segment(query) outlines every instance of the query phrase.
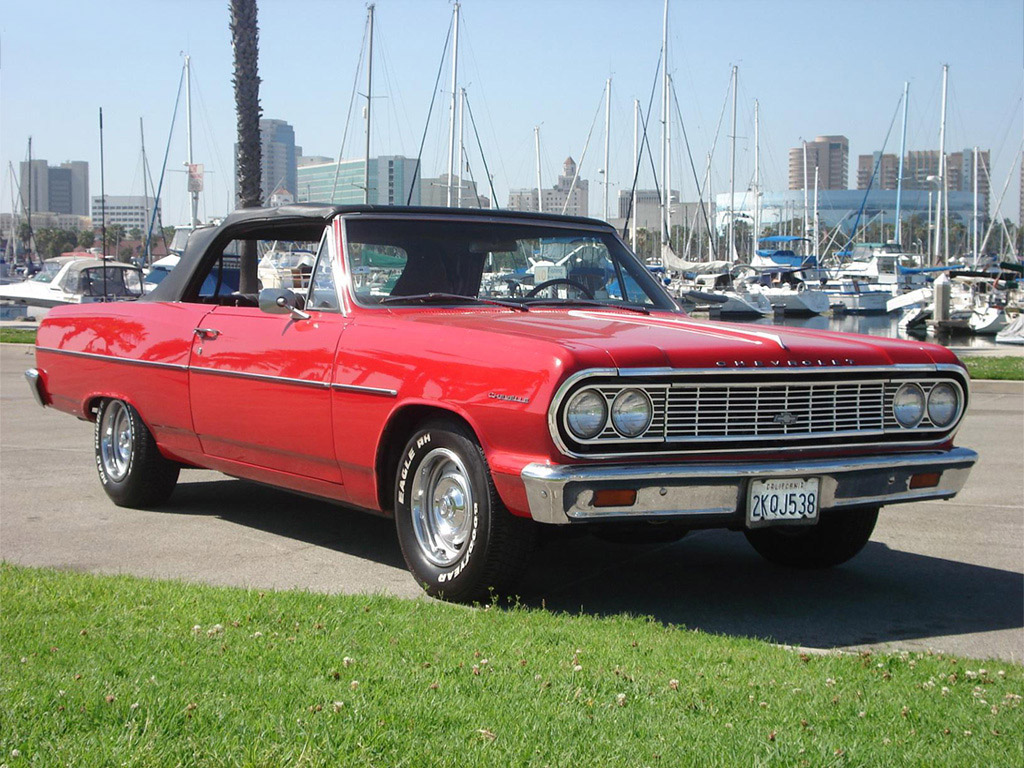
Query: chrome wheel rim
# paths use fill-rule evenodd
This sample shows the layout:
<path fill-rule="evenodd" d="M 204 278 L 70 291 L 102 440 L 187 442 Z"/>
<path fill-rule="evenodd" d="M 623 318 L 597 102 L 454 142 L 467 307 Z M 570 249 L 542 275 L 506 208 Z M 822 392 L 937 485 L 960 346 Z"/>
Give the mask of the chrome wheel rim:
<path fill-rule="evenodd" d="M 104 410 L 100 425 L 100 458 L 105 472 L 109 478 L 115 481 L 122 481 L 127 475 L 132 456 L 133 434 L 131 421 L 128 409 L 124 403 L 114 400 Z"/>
<path fill-rule="evenodd" d="M 419 548 L 428 561 L 439 567 L 450 567 L 462 556 L 469 542 L 472 527 L 474 501 L 472 487 L 465 465 L 455 453 L 445 448 L 436 448 L 429 452 L 422 461 L 413 478 L 410 497 L 413 527 Z"/>

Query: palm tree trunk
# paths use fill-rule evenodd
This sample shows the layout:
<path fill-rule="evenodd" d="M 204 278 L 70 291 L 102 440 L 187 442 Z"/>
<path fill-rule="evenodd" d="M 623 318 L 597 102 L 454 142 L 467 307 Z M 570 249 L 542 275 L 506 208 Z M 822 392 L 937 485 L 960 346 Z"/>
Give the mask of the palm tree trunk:
<path fill-rule="evenodd" d="M 233 81 L 235 96 L 238 140 L 236 162 L 238 197 L 237 203 L 240 208 L 261 206 L 261 147 L 259 123 L 261 115 L 259 100 L 257 0 L 229 0 L 230 12 L 230 26 L 234 59 Z M 245 241 L 242 252 L 239 291 L 244 294 L 258 293 L 256 241 Z"/>

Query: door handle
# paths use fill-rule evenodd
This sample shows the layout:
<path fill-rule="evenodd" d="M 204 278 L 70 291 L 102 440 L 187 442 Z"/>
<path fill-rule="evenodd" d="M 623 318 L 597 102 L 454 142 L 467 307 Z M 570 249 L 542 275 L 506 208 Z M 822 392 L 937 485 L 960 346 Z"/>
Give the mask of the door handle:
<path fill-rule="evenodd" d="M 211 328 L 195 328 L 193 333 L 202 340 L 209 340 L 216 339 L 220 334 L 219 330 Z"/>

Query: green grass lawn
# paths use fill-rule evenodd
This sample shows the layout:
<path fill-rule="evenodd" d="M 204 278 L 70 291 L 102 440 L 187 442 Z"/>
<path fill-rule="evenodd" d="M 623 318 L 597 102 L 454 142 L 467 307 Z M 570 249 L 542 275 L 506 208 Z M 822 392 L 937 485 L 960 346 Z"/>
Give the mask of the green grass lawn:
<path fill-rule="evenodd" d="M 0 343 L 17 343 L 34 344 L 36 340 L 36 329 L 12 328 L 0 328 Z"/>
<path fill-rule="evenodd" d="M 883 655 L 816 655 L 787 650 L 759 641 L 714 636 L 641 618 L 573 616 L 519 608 L 472 609 L 422 600 L 253 591 L 4 566 L 0 566 L 0 761 L 10 765 L 227 766 L 512 766 L 769 765 L 814 766 L 1010 766 L 1024 763 L 1024 668 L 1014 664 L 919 653 Z"/>
<path fill-rule="evenodd" d="M 998 357 L 966 356 L 960 359 L 966 366 L 972 378 L 979 379 L 990 379 L 1024 381 L 1024 357 L 1002 356 Z"/>

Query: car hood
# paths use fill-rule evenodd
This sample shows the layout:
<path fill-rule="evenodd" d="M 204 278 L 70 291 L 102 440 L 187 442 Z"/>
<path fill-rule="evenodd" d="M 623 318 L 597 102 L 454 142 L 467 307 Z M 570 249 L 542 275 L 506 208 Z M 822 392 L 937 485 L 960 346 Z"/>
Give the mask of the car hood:
<path fill-rule="evenodd" d="M 407 321 L 443 326 L 455 335 L 448 336 L 454 343 L 459 330 L 499 335 L 508 340 L 510 356 L 515 354 L 515 340 L 534 340 L 557 344 L 577 354 L 580 359 L 599 360 L 603 351 L 608 366 L 618 368 L 687 368 L 869 366 L 900 364 L 957 363 L 956 355 L 934 344 L 862 335 L 773 326 L 701 321 L 680 313 L 662 312 L 642 313 L 595 309 L 533 309 L 528 312 L 506 312 L 475 308 L 464 310 L 416 310 L 397 312 Z"/>

